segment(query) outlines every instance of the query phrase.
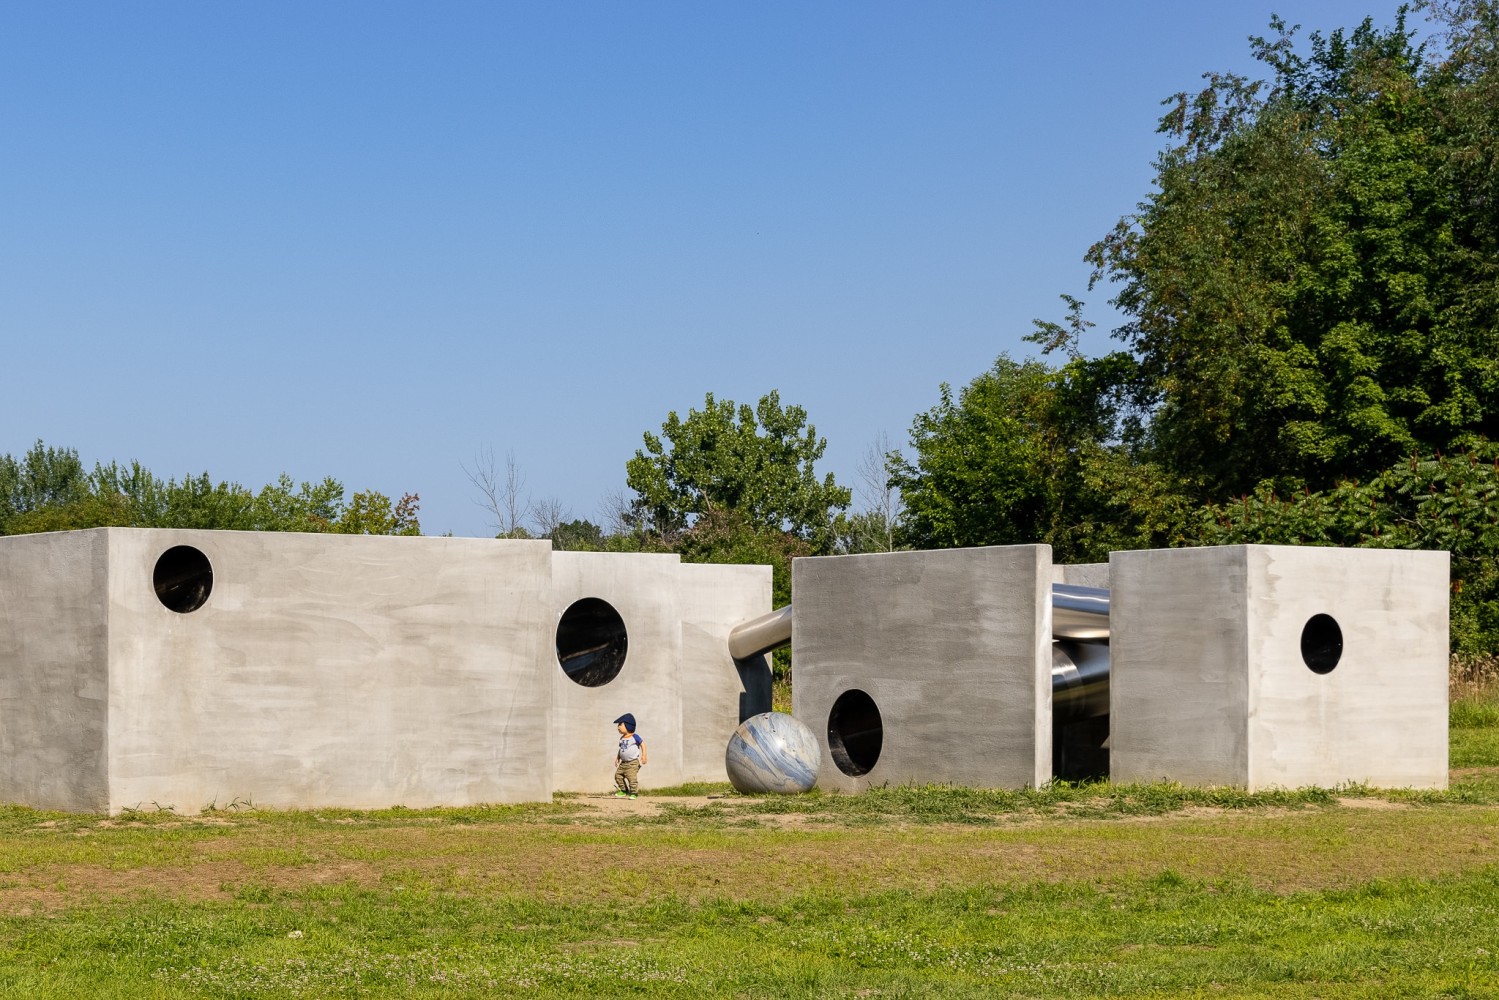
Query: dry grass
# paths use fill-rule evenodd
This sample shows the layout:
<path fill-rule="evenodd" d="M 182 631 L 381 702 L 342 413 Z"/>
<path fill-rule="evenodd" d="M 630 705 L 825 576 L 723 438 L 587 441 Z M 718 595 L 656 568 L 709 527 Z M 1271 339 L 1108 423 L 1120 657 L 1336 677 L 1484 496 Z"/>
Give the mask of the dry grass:
<path fill-rule="evenodd" d="M 1494 703 L 1499 701 L 1499 656 L 1489 655 L 1460 656 L 1455 654 L 1450 658 L 1449 675 L 1449 701 L 1453 703 L 1464 702 Z"/>
<path fill-rule="evenodd" d="M 663 803 L 655 824 L 586 807 L 579 813 L 521 814 L 508 822 L 436 823 L 420 812 L 402 821 L 323 823 L 272 813 L 125 827 L 105 820 L 77 831 L 37 825 L 6 837 L 0 914 L 18 915 L 140 895 L 198 902 L 234 898 L 248 889 L 279 891 L 326 885 L 530 898 L 558 904 L 607 903 L 611 898 L 770 901 L 784 896 L 787 888 L 773 872 L 796 871 L 799 892 L 936 891 L 970 886 L 1148 877 L 1168 867 L 1184 877 L 1209 881 L 1230 879 L 1278 892 L 1351 886 L 1375 878 L 1452 876 L 1491 864 L 1499 849 L 1499 807 L 1370 808 L 1360 799 L 1350 805 L 1298 810 L 1192 810 L 1180 814 L 1101 822 L 1027 818 L 999 826 L 925 825 L 821 829 L 716 825 L 719 818 Z"/>

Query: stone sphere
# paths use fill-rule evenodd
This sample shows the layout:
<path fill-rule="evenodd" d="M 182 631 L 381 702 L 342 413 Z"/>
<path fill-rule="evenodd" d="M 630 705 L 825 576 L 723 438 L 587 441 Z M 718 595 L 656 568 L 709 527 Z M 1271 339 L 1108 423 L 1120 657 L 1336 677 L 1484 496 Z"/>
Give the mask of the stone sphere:
<path fill-rule="evenodd" d="M 736 789 L 745 794 L 776 793 L 802 793 L 810 790 L 815 784 L 822 757 L 822 751 L 813 732 L 805 725 L 786 713 L 767 712 L 755 716 L 740 724 L 731 737 L 726 750 L 726 767 L 730 781 Z"/>

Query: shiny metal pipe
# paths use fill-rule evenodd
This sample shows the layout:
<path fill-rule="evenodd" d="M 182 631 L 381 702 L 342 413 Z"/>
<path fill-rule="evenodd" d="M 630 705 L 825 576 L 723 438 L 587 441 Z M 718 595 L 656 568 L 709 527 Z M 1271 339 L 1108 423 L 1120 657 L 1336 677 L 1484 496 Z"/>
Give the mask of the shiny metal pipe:
<path fill-rule="evenodd" d="M 1060 639 L 1053 642 L 1052 652 L 1053 718 L 1055 722 L 1069 722 L 1109 715 L 1110 648 L 1106 642 L 1077 642 Z"/>
<path fill-rule="evenodd" d="M 1053 637 L 1059 639 L 1107 641 L 1109 637 L 1109 616 L 1110 594 L 1109 589 L 1060 584 L 1052 584 Z"/>
<path fill-rule="evenodd" d="M 793 616 L 792 605 L 787 606 L 759 617 L 742 623 L 731 630 L 728 640 L 730 654 L 736 661 L 767 653 L 789 644 L 791 640 Z"/>

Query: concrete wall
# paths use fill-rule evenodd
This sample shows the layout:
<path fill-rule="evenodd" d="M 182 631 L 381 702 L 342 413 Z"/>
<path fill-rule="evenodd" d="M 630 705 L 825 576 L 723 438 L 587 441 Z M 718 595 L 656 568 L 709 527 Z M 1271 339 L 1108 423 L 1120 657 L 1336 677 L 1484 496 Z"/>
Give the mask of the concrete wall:
<path fill-rule="evenodd" d="M 1108 589 L 1110 585 L 1109 564 L 1104 563 L 1070 564 L 1057 564 L 1052 567 L 1052 583 Z"/>
<path fill-rule="evenodd" d="M 189 811 L 239 800 L 272 807 L 434 805 L 546 800 L 553 791 L 609 788 L 616 737 L 611 719 L 632 711 L 649 743 L 648 784 L 724 779 L 724 747 L 739 719 L 769 708 L 769 671 L 763 659 L 736 665 L 726 650 L 729 629 L 770 609 L 771 570 L 762 566 L 683 566 L 675 555 L 552 553 L 548 542 L 127 529 L 0 537 L 0 799 L 76 811 L 159 805 Z M 596 688 L 570 680 L 558 659 L 558 622 L 572 602 L 592 596 L 617 610 L 629 638 L 619 675 Z M 172 610 L 153 578 L 162 555 L 181 545 L 199 553 L 211 570 L 211 589 L 200 607 Z"/>
<path fill-rule="evenodd" d="M 1361 781 L 1385 787 L 1446 787 L 1447 778 L 1447 689 L 1448 557 L 1446 553 L 1269 546 L 1237 546 L 1112 554 L 1111 769 L 1115 781 L 1145 781 L 1169 778 L 1193 784 L 1238 784 L 1252 789 Z M 1335 667 L 1322 674 L 1310 669 L 1302 653 L 1302 632 L 1316 615 L 1329 615 L 1341 629 L 1342 651 Z"/>
<path fill-rule="evenodd" d="M 1168 777 L 1186 784 L 1248 785 L 1247 550 L 1243 547 L 1118 552 L 1111 556 L 1110 647 L 1110 774 L 1115 782 L 1152 781 Z"/>
<path fill-rule="evenodd" d="M 584 687 L 569 679 L 553 657 L 550 670 L 553 704 L 552 786 L 565 791 L 604 791 L 612 787 L 613 760 L 618 738 L 612 720 L 627 712 L 636 716 L 640 734 L 647 743 L 648 764 L 642 769 L 641 780 L 660 787 L 682 782 L 681 694 L 675 680 L 681 656 L 681 634 L 677 584 L 679 561 L 676 555 L 557 552 L 553 559 L 552 628 L 574 602 L 587 598 L 601 599 L 614 608 L 623 620 L 628 636 L 628 653 L 617 678 L 598 687 Z"/>
<path fill-rule="evenodd" d="M 107 731 L 109 716 L 108 695 L 107 532 L 96 530 L 58 535 L 35 535 L 0 538 L 0 801 L 19 802 L 40 808 L 98 812 L 108 807 Z"/>
<path fill-rule="evenodd" d="M 110 535 L 110 810 L 155 803 L 188 811 L 241 799 L 268 806 L 423 806 L 547 799 L 550 685 L 540 624 L 549 617 L 549 543 L 447 538 L 330 537 L 317 535 L 112 529 Z M 157 556 L 173 545 L 191 545 L 207 555 L 213 566 L 213 592 L 201 609 L 181 615 L 162 606 L 151 585 Z"/>
<path fill-rule="evenodd" d="M 559 552 L 552 555 L 554 622 L 575 602 L 590 597 L 606 601 L 622 618 L 629 638 L 624 666 L 612 681 L 592 688 L 576 684 L 553 660 L 553 788 L 570 791 L 602 791 L 611 787 L 617 736 L 612 720 L 627 712 L 635 716 L 650 759 L 640 775 L 644 787 L 663 787 L 693 780 L 726 780 L 723 752 L 745 709 L 769 710 L 768 681 L 754 663 L 739 670 L 727 652 L 727 634 L 734 625 L 770 611 L 771 575 L 770 567 L 687 565 L 677 555 Z"/>
<path fill-rule="evenodd" d="M 771 670 L 767 657 L 759 656 L 735 663 L 728 653 L 728 635 L 734 626 L 772 610 L 772 572 L 769 566 L 683 564 L 678 567 L 678 594 L 681 623 L 681 729 L 683 750 L 682 781 L 726 781 L 725 754 L 729 739 L 741 721 L 771 709 Z"/>
<path fill-rule="evenodd" d="M 980 787 L 1039 786 L 1050 778 L 1051 549 L 1036 545 L 797 559 L 793 564 L 796 613 L 793 628 L 795 659 L 794 714 L 817 734 L 825 754 L 819 787 L 851 791 L 884 784 L 951 782 Z M 865 774 L 852 776 L 837 767 L 829 740 L 829 717 L 838 698 L 855 688 L 872 697 L 882 723 L 882 745 L 876 762 Z"/>

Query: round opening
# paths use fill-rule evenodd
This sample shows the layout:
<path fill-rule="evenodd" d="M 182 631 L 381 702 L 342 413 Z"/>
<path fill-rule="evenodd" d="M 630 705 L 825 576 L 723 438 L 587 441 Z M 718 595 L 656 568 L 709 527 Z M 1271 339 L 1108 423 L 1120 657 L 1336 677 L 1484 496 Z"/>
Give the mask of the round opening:
<path fill-rule="evenodd" d="M 618 675 L 626 659 L 628 639 L 623 619 L 608 602 L 597 598 L 584 598 L 572 604 L 562 615 L 556 633 L 556 647 L 559 663 L 569 678 L 580 685 L 594 687 L 609 683 Z"/>
<path fill-rule="evenodd" d="M 1308 620 L 1301 635 L 1301 653 L 1304 661 L 1311 670 L 1319 674 L 1328 674 L 1338 665 L 1343 649 L 1343 639 L 1341 629 L 1336 620 L 1326 614 L 1317 614 Z"/>
<path fill-rule="evenodd" d="M 828 726 L 828 741 L 833 761 L 842 772 L 850 776 L 860 776 L 869 772 L 877 762 L 882 748 L 883 728 L 880 713 L 872 698 L 861 690 L 854 689 L 845 692 L 836 699 L 830 712 Z"/>
<path fill-rule="evenodd" d="M 203 552 L 193 547 L 184 545 L 170 548 L 159 557 L 154 568 L 153 581 L 155 593 L 162 605 L 175 612 L 185 614 L 199 609 L 207 600 L 212 590 L 213 576 L 211 564 Z"/>

